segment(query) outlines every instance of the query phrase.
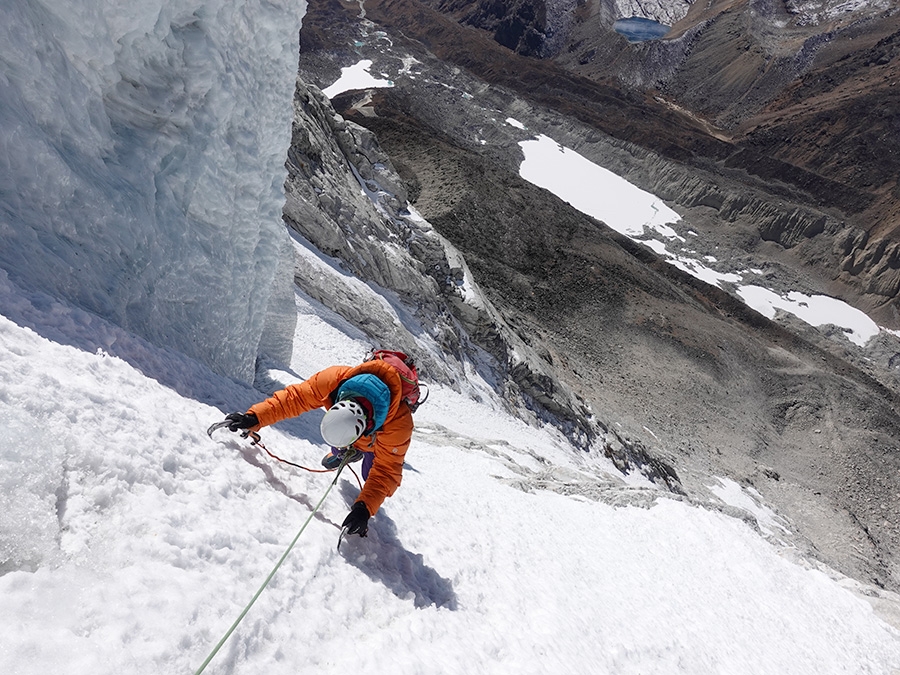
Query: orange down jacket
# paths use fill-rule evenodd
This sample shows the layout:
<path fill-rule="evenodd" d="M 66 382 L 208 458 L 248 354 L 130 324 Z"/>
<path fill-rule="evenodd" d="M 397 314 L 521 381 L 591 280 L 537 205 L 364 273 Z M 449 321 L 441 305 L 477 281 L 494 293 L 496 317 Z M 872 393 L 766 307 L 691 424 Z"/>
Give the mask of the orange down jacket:
<path fill-rule="evenodd" d="M 407 404 L 402 401 L 402 382 L 398 372 L 384 361 L 372 360 L 357 366 L 332 366 L 316 373 L 302 383 L 290 385 L 274 393 L 272 397 L 252 406 L 248 411 L 256 415 L 260 424 L 255 430 L 282 420 L 297 416 L 317 408 L 329 408 L 333 403 L 331 395 L 343 381 L 358 374 L 369 373 L 375 375 L 387 385 L 391 393 L 391 401 L 386 419 L 381 429 L 359 439 L 353 445 L 361 451 L 374 453 L 374 462 L 357 501 L 363 501 L 371 515 L 375 515 L 385 499 L 393 494 L 401 482 L 404 458 L 411 439 L 414 426 L 412 414 Z"/>

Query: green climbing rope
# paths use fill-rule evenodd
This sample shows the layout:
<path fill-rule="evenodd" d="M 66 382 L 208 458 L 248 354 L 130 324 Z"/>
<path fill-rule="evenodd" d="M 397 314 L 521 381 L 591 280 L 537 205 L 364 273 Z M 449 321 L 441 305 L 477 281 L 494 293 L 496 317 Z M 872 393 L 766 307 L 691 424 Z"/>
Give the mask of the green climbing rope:
<path fill-rule="evenodd" d="M 200 675 L 212 660 L 246 615 L 267 586 L 287 557 L 302 534 L 325 500 L 336 483 L 350 453 L 345 453 L 344 458 L 338 468 L 335 477 L 298 532 L 284 553 L 246 606 L 228 630 L 201 665 L 196 671 L 194 675 Z"/>

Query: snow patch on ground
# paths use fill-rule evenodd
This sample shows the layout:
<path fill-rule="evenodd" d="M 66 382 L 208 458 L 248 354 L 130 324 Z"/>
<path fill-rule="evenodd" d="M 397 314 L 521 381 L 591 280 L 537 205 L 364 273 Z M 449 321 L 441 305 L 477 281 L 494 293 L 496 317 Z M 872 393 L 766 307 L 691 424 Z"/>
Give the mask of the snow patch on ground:
<path fill-rule="evenodd" d="M 540 135 L 535 139 L 520 142 L 525 158 L 520 167 L 520 175 L 527 180 L 550 191 L 579 210 L 601 221 L 621 233 L 634 237 L 643 235 L 646 230 L 665 229 L 665 224 L 680 221 L 680 216 L 652 194 L 640 189 L 608 170 L 592 162 L 576 152 L 561 145 L 548 136 Z"/>
<path fill-rule="evenodd" d="M 863 346 L 880 331 L 879 326 L 864 313 L 839 300 L 825 296 L 811 296 L 798 292 L 791 292 L 785 295 L 781 295 L 767 289 L 753 285 L 738 287 L 737 292 L 744 302 L 768 318 L 774 318 L 778 310 L 787 311 L 813 326 L 836 325 L 842 328 L 847 338 L 855 344 Z"/>
<path fill-rule="evenodd" d="M 743 488 L 735 481 L 725 478 L 716 478 L 718 483 L 707 488 L 726 504 L 746 511 L 752 515 L 763 532 L 773 536 L 777 531 L 786 534 L 790 534 L 789 530 L 782 524 L 783 520 L 776 515 L 772 510 L 763 505 L 761 495 L 751 488 Z"/>
<path fill-rule="evenodd" d="M 393 82 L 388 79 L 378 79 L 369 72 L 373 64 L 372 60 L 364 59 L 351 66 L 342 68 L 340 78 L 327 88 L 322 91 L 329 99 L 347 91 L 360 89 L 394 87 Z M 408 72 L 409 68 L 415 60 L 404 64 L 404 72 Z"/>
<path fill-rule="evenodd" d="M 550 191 L 579 210 L 606 224 L 613 229 L 646 245 L 673 265 L 707 283 L 721 287 L 726 284 L 737 285 L 743 281 L 745 272 L 736 271 L 720 272 L 692 256 L 670 251 L 668 244 L 652 237 L 659 235 L 669 241 L 685 241 L 668 224 L 679 222 L 680 216 L 654 195 L 638 188 L 621 177 L 546 136 L 540 135 L 535 139 L 520 142 L 525 158 L 520 166 L 520 175 L 525 179 Z M 788 312 L 813 326 L 833 324 L 841 328 L 847 338 L 862 347 L 881 330 L 865 313 L 837 299 L 819 295 L 811 296 L 796 292 L 780 295 L 767 289 L 753 285 L 737 286 L 735 293 L 747 304 L 769 318 L 774 318 L 777 309 Z M 708 257 L 706 263 L 716 262 Z"/>

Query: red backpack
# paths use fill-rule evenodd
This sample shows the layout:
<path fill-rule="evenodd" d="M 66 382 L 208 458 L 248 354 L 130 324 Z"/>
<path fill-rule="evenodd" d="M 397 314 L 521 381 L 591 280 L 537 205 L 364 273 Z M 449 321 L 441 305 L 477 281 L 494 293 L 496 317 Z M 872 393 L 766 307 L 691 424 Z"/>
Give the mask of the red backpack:
<path fill-rule="evenodd" d="M 367 355 L 366 361 L 377 359 L 384 361 L 396 369 L 400 377 L 402 385 L 402 400 L 406 402 L 413 413 L 427 399 L 428 389 L 424 384 L 420 385 L 415 364 L 412 358 L 402 352 L 387 350 L 374 350 Z M 426 390 L 422 397 L 422 388 Z"/>

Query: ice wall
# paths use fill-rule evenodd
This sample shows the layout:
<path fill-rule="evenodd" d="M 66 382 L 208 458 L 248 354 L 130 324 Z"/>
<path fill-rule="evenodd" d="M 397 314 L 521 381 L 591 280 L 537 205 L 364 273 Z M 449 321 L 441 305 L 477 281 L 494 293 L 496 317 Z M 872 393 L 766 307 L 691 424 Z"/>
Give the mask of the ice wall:
<path fill-rule="evenodd" d="M 293 323 L 291 248 L 282 222 L 284 162 L 289 143 L 300 24 L 306 0 L 71 0 L 65 3 L 34 0 L 5 0 L 0 8 L 0 265 L 19 286 L 50 293 L 111 320 L 157 344 L 172 347 L 206 363 L 221 373 L 249 381 L 260 347 L 276 360 L 288 359 Z"/>

